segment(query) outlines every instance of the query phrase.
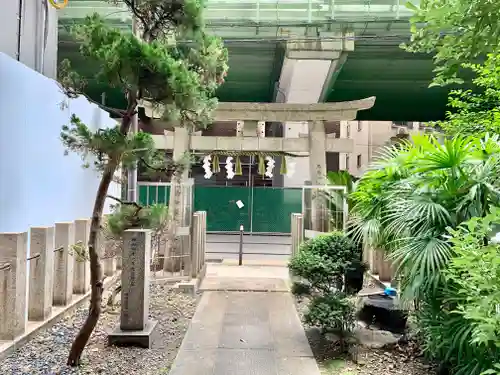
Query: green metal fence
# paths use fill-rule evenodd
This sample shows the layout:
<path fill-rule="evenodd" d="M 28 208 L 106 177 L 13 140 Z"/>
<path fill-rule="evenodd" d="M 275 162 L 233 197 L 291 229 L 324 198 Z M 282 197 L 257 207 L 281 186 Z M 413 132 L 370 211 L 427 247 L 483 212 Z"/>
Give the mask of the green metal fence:
<path fill-rule="evenodd" d="M 244 226 L 245 232 L 262 233 L 291 233 L 291 213 L 302 213 L 302 188 L 256 187 L 251 188 L 243 187 L 194 186 L 194 211 L 207 211 L 207 230 L 211 232 L 238 232 L 240 225 Z M 139 199 L 141 204 L 145 205 L 157 203 L 168 203 L 170 188 L 169 184 L 163 184 L 139 183 Z M 240 200 L 244 207 L 239 208 L 238 204 Z"/>
<path fill-rule="evenodd" d="M 167 204 L 167 206 L 169 202 L 170 190 L 170 183 L 144 183 L 138 182 L 139 192 L 139 203 L 145 206 L 155 204 Z"/>

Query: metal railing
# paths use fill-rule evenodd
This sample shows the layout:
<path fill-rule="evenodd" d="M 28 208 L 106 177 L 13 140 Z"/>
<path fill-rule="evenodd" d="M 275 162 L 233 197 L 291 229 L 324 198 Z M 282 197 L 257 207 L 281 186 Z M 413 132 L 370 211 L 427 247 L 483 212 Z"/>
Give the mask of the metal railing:
<path fill-rule="evenodd" d="M 406 7 L 406 0 L 252 0 L 208 0 L 205 12 L 205 18 L 209 26 L 257 24 L 263 23 L 278 25 L 285 23 L 318 23 L 332 21 L 344 21 L 353 22 L 393 20 L 407 19 L 412 15 L 412 11 Z M 96 12 L 102 16 L 116 22 L 131 22 L 131 15 L 123 5 L 114 6 L 105 1 L 87 0 L 72 0 L 67 7 L 59 12 L 59 19 L 76 19 L 83 18 L 89 14 Z M 413 4 L 418 6 L 421 0 L 414 0 Z"/>

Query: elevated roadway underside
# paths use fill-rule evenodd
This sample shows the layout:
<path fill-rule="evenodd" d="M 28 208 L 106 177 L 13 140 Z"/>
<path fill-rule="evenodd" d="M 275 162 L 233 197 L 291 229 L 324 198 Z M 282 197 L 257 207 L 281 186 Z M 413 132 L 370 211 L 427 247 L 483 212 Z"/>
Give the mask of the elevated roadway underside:
<path fill-rule="evenodd" d="M 224 38 L 229 54 L 229 72 L 225 83 L 218 92 L 219 100 L 227 102 L 274 102 L 279 94 L 278 85 L 286 53 L 285 45 L 287 41 L 300 39 L 304 40 L 319 36 L 322 40 L 331 41 L 347 30 L 355 35 L 354 50 L 347 52 L 345 58 L 325 84 L 321 101 L 333 102 L 354 100 L 373 96 L 377 98 L 375 106 L 370 110 L 358 112 L 358 120 L 422 121 L 441 119 L 446 109 L 447 88 L 428 88 L 432 75 L 433 66 L 431 56 L 407 53 L 399 48 L 399 44 L 407 40 L 409 35 L 408 12 L 400 1 L 388 0 L 359 1 L 331 0 L 293 1 L 284 8 L 284 3 L 273 0 L 260 0 L 260 7 L 253 1 L 222 1 L 210 0 L 208 10 L 208 22 L 213 33 Z M 66 25 L 74 22 L 90 9 L 90 5 L 103 14 L 110 13 L 110 9 L 94 7 L 99 1 L 75 1 L 61 17 L 59 55 L 61 59 L 68 57 L 83 75 L 93 78 L 96 67 L 82 62 L 76 45 L 68 34 Z M 106 101 L 109 106 L 122 107 L 124 103 L 121 92 L 107 90 L 105 86 L 89 80 L 89 93 L 99 101 L 103 91 L 107 91 Z M 119 12 L 121 19 L 111 18 L 111 24 L 130 29 L 130 19 Z M 228 14 L 233 16 L 220 18 L 220 14 Z M 312 72 L 304 71 L 299 74 L 308 75 Z M 88 3 L 88 7 L 80 6 Z"/>

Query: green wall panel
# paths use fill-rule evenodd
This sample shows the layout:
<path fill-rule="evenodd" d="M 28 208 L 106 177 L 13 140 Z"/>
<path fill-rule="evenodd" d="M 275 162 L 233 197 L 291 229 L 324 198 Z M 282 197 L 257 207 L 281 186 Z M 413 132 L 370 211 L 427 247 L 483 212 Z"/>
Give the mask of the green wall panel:
<path fill-rule="evenodd" d="M 207 231 L 239 231 L 240 225 L 243 225 L 245 230 L 248 230 L 250 226 L 250 203 L 251 193 L 250 189 L 243 187 L 221 187 L 195 186 L 194 193 L 194 211 L 207 211 Z M 239 209 L 236 203 L 240 199 L 245 206 Z"/>
<path fill-rule="evenodd" d="M 252 221 L 252 231 L 258 233 L 266 232 L 273 233 L 291 233 L 291 213 L 302 213 L 302 189 L 284 188 L 253 188 Z"/>
<path fill-rule="evenodd" d="M 202 186 L 194 186 L 194 211 L 207 211 L 207 230 L 215 232 L 238 232 L 240 225 L 244 226 L 245 231 L 251 231 L 255 233 L 291 233 L 291 213 L 302 213 L 302 190 L 298 188 L 287 188 L 265 187 L 252 188 L 240 187 Z M 157 203 L 169 204 L 170 186 L 139 185 L 139 202 L 143 205 L 149 205 Z M 235 202 L 240 200 L 245 205 L 240 209 Z"/>

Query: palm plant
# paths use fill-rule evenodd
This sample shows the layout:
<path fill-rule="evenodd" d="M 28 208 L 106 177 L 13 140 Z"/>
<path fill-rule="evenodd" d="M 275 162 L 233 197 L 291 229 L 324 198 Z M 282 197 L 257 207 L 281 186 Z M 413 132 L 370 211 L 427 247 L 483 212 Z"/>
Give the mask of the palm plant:
<path fill-rule="evenodd" d="M 353 237 L 371 246 L 385 249 L 395 263 L 404 296 L 418 300 L 436 293 L 442 280 L 442 270 L 452 256 L 452 249 L 446 235 L 448 227 L 454 228 L 474 216 L 485 216 L 489 211 L 490 206 L 499 204 L 500 141 L 497 135 L 482 139 L 463 137 L 446 139 L 441 145 L 434 136 L 422 135 L 413 137 L 412 142 L 404 141 L 396 147 L 388 147 L 383 150 L 379 158 L 359 181 L 357 187 L 350 196 L 351 204 L 351 214 L 350 225 Z"/>

